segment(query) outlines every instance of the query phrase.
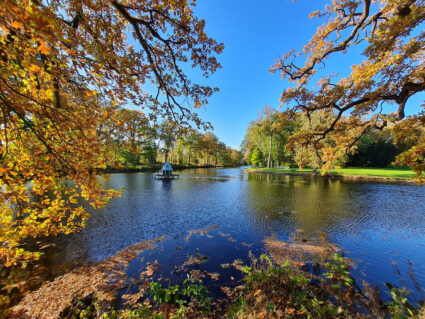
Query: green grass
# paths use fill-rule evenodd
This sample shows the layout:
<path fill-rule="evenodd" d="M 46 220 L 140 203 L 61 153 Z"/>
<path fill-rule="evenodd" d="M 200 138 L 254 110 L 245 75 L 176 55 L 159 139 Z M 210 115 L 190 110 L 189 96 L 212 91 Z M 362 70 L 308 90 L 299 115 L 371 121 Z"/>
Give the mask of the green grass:
<path fill-rule="evenodd" d="M 362 176 L 369 176 L 387 178 L 403 178 L 408 179 L 414 177 L 415 174 L 412 170 L 403 168 L 344 168 L 340 169 L 333 169 L 326 172 L 328 174 L 339 175 Z M 301 170 L 294 168 L 289 169 L 267 168 L 250 168 L 253 170 L 261 170 L 267 172 L 293 173 L 312 173 L 312 169 L 308 169 L 308 168 Z"/>

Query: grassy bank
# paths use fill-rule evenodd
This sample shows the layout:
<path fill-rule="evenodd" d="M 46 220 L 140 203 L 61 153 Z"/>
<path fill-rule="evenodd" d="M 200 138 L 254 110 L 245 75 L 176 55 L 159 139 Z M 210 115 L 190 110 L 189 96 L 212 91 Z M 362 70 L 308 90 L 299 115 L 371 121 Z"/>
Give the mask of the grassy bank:
<path fill-rule="evenodd" d="M 333 169 L 326 172 L 325 176 L 332 176 L 355 177 L 362 178 L 400 180 L 408 180 L 414 177 L 416 175 L 412 170 L 403 168 L 342 168 L 340 169 Z M 248 171 L 268 173 L 284 174 L 291 175 L 299 175 L 304 174 L 309 175 L 313 174 L 313 170 L 307 168 L 302 170 L 295 168 L 284 169 L 278 168 L 249 168 Z M 320 169 L 316 174 L 321 175 Z"/>

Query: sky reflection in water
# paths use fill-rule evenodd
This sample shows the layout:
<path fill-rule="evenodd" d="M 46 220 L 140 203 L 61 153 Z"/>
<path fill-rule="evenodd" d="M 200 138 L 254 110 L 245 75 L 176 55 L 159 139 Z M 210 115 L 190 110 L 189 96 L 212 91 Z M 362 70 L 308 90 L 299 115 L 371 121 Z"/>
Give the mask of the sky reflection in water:
<path fill-rule="evenodd" d="M 97 261 L 115 254 L 119 250 L 138 242 L 165 235 L 165 241 L 158 245 L 159 249 L 143 253 L 129 265 L 128 276 L 136 278 L 143 269 L 146 261 L 157 259 L 163 266 L 157 275 L 179 277 L 173 272 L 175 264 L 182 264 L 188 256 L 198 253 L 208 256 L 208 261 L 200 267 L 210 272 L 222 272 L 219 282 L 212 280 L 207 282 L 212 290 L 231 277 L 240 278 L 234 271 L 223 271 L 219 264 L 230 263 L 239 257 L 248 263 L 247 255 L 250 250 L 257 254 L 264 252 L 263 239 L 273 235 L 285 241 L 296 229 L 302 229 L 305 237 L 315 237 L 320 232 L 324 232 L 330 240 L 344 249 L 357 265 L 353 272 L 356 278 L 379 284 L 390 282 L 397 285 L 404 281 L 413 289 L 413 284 L 408 275 L 410 260 L 419 283 L 425 286 L 425 194 L 425 188 L 406 184 L 397 184 L 346 182 L 317 178 L 247 173 L 240 169 L 199 169 L 180 172 L 180 179 L 172 181 L 156 181 L 151 173 L 112 174 L 110 180 L 105 183 L 105 187 L 119 189 L 124 186 L 122 197 L 113 200 L 103 211 L 94 212 L 86 228 L 79 233 L 59 239 L 60 254 L 56 256 L 55 264 L 70 260 L 87 261 Z M 212 224 L 220 227 L 209 232 L 210 236 L 195 234 L 188 240 L 184 240 L 191 230 L 206 228 Z M 395 263 L 402 274 L 402 278 L 396 274 Z"/>

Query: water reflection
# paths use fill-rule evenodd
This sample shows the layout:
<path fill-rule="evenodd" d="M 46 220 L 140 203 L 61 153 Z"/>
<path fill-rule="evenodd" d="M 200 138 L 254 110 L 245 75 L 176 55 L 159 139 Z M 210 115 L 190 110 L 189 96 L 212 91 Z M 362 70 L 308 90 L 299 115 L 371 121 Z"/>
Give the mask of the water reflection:
<path fill-rule="evenodd" d="M 360 261 L 355 275 L 377 284 L 389 281 L 400 284 L 401 280 L 395 273 L 391 260 L 397 260 L 401 273 L 408 274 L 408 260 L 412 261 L 418 281 L 425 287 L 425 254 L 421 253 L 425 246 L 425 189 L 412 185 L 405 185 L 349 182 L 319 178 L 247 173 L 240 169 L 197 169 L 180 172 L 180 180 L 158 181 L 149 173 L 112 174 L 110 180 L 103 182 L 105 187 L 117 189 L 124 188 L 121 198 L 114 199 L 103 211 L 94 212 L 85 229 L 79 233 L 61 237 L 58 241 L 59 255 L 55 256 L 56 264 L 72 260 L 96 261 L 113 255 L 119 250 L 132 244 L 164 235 L 168 238 L 154 257 L 169 265 L 185 260 L 186 256 L 198 250 L 210 258 L 205 266 L 219 272 L 218 265 L 247 255 L 249 250 L 259 251 L 263 249 L 262 239 L 273 234 L 284 240 L 296 229 L 303 229 L 305 236 L 314 237 L 318 231 L 325 232 L 330 239 L 349 252 L 350 256 Z M 221 228 L 214 233 L 214 238 L 199 236 L 187 243 L 184 239 L 191 230 L 204 228 L 212 225 L 217 225 Z M 141 272 L 142 263 L 131 264 L 131 273 Z"/>
<path fill-rule="evenodd" d="M 249 174 L 248 180 L 250 181 L 246 189 L 248 193 L 247 198 L 250 200 L 246 203 L 251 207 L 247 211 L 253 214 L 250 218 L 257 223 L 260 228 L 266 223 L 270 224 L 269 227 L 286 225 L 285 229 L 289 232 L 292 232 L 294 228 L 302 228 L 307 236 L 314 237 L 318 231 L 328 231 L 336 228 L 340 228 L 340 231 L 350 231 L 351 221 L 357 219 L 352 215 L 362 213 L 354 210 L 350 203 L 350 187 L 342 182 L 318 178 L 305 178 L 285 176 Z M 344 227 L 339 227 L 342 223 Z"/>

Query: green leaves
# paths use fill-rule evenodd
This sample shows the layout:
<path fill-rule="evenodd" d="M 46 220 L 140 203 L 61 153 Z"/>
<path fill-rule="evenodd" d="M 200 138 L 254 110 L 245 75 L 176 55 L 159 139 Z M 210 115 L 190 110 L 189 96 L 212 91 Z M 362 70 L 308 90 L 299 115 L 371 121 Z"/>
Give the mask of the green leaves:
<path fill-rule="evenodd" d="M 331 285 L 331 288 L 339 289 L 341 284 L 349 288 L 354 282 L 350 275 L 349 271 L 349 267 L 343 256 L 336 252 L 333 256 L 331 261 L 325 263 L 325 268 L 329 271 L 323 274 L 324 277 L 331 280 L 332 282 L 336 282 L 338 284 Z"/>
<path fill-rule="evenodd" d="M 162 285 L 155 282 L 150 282 L 150 289 L 148 290 L 148 294 L 153 296 L 153 300 L 159 303 L 168 303 L 176 305 L 180 308 L 187 306 L 188 303 L 194 299 L 196 299 L 200 307 L 208 311 L 211 300 L 208 291 L 205 287 L 195 282 L 197 281 L 189 276 L 183 281 L 182 286 L 178 285 L 170 286 L 164 289 Z"/>

